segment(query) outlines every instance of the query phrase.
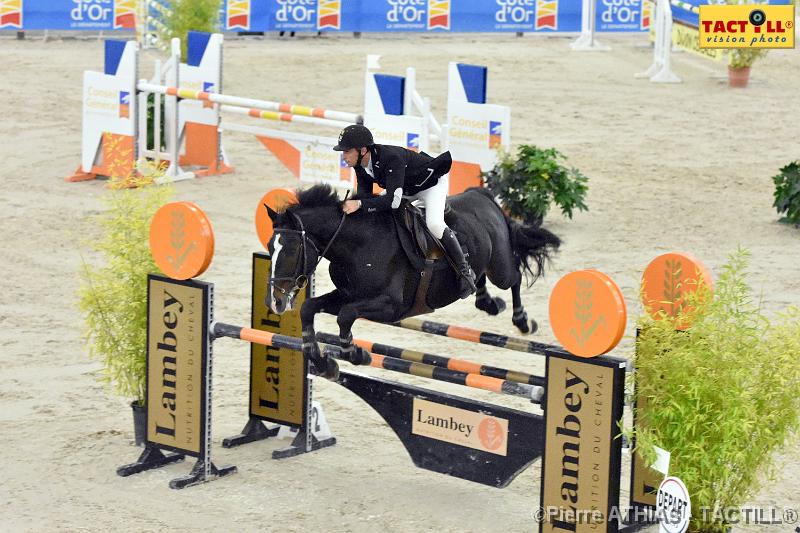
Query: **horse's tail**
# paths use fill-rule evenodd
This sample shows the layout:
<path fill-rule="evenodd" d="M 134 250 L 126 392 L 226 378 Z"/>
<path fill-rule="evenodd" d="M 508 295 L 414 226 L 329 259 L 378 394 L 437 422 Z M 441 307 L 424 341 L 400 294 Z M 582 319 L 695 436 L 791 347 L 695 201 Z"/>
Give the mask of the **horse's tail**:
<path fill-rule="evenodd" d="M 541 227 L 530 225 L 525 225 L 506 217 L 509 228 L 513 250 L 517 269 L 521 272 L 525 272 L 529 287 L 544 273 L 545 264 L 558 249 L 561 243 L 560 238 L 548 230 Z M 531 265 L 531 259 L 535 263 L 536 269 L 534 270 Z"/>
<path fill-rule="evenodd" d="M 504 219 L 508 227 L 516 269 L 525 274 L 530 287 L 544 272 L 545 264 L 560 247 L 561 239 L 550 231 L 539 226 L 522 224 L 512 219 L 504 212 L 492 193 L 488 189 L 481 187 L 474 187 L 467 190 L 480 194 L 490 200 Z M 531 259 L 535 265 L 535 272 L 531 264 Z"/>

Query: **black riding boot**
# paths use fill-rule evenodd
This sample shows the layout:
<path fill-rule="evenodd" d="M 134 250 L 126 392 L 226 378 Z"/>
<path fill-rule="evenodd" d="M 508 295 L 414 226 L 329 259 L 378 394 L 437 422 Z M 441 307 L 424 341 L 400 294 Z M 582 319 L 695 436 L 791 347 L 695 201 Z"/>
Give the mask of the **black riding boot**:
<path fill-rule="evenodd" d="M 460 278 L 460 298 L 463 299 L 476 292 L 475 275 L 467 261 L 461 246 L 454 232 L 450 229 L 446 227 L 441 242 L 446 252 L 456 267 Z"/>

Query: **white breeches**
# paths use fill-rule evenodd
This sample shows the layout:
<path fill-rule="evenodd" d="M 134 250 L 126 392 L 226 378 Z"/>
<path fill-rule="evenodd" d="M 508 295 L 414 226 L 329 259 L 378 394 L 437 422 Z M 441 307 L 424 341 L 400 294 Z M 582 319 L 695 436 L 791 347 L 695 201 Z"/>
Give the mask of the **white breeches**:
<path fill-rule="evenodd" d="M 439 178 L 438 182 L 435 186 L 420 192 L 412 196 L 404 196 L 404 198 L 411 200 L 419 200 L 425 207 L 425 217 L 427 227 L 436 238 L 441 239 L 447 226 L 444 220 L 444 214 L 447 196 L 449 189 L 449 175 L 445 174 Z"/>

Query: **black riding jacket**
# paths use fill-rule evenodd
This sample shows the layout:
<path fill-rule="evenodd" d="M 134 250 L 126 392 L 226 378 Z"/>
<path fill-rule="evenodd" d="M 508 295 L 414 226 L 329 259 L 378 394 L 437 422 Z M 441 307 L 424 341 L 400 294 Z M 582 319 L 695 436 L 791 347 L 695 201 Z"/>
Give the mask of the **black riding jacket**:
<path fill-rule="evenodd" d="M 423 152 L 416 152 L 399 146 L 387 145 L 371 145 L 369 149 L 374 175 L 373 179 L 362 166 L 355 166 L 357 181 L 357 195 L 361 197 L 362 207 L 369 213 L 398 208 L 401 195 L 410 196 L 436 185 L 440 177 L 448 173 L 453 162 L 449 150 L 434 158 Z M 374 182 L 387 191 L 385 195 L 371 197 Z"/>

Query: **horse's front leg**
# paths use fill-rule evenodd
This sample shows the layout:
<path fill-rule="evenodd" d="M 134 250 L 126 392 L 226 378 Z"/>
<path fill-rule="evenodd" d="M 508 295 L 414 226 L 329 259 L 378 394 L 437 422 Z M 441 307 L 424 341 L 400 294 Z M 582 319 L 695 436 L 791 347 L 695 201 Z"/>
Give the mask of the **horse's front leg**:
<path fill-rule="evenodd" d="M 310 299 L 303 303 L 300 313 L 302 328 L 302 348 L 303 354 L 312 364 L 314 373 L 334 381 L 338 378 L 338 365 L 336 361 L 322 354 L 316 340 L 314 321 L 316 314 L 323 312 L 337 315 L 342 307 L 343 300 L 339 291 L 335 290 L 329 293 Z"/>
<path fill-rule="evenodd" d="M 359 300 L 342 305 L 337 317 L 337 322 L 340 329 L 340 344 L 342 348 L 342 358 L 354 364 L 368 364 L 370 355 L 364 350 L 353 345 L 352 326 L 357 318 L 362 318 L 378 322 L 390 322 L 399 316 L 401 304 L 389 295 L 381 295 L 376 297 Z"/>

